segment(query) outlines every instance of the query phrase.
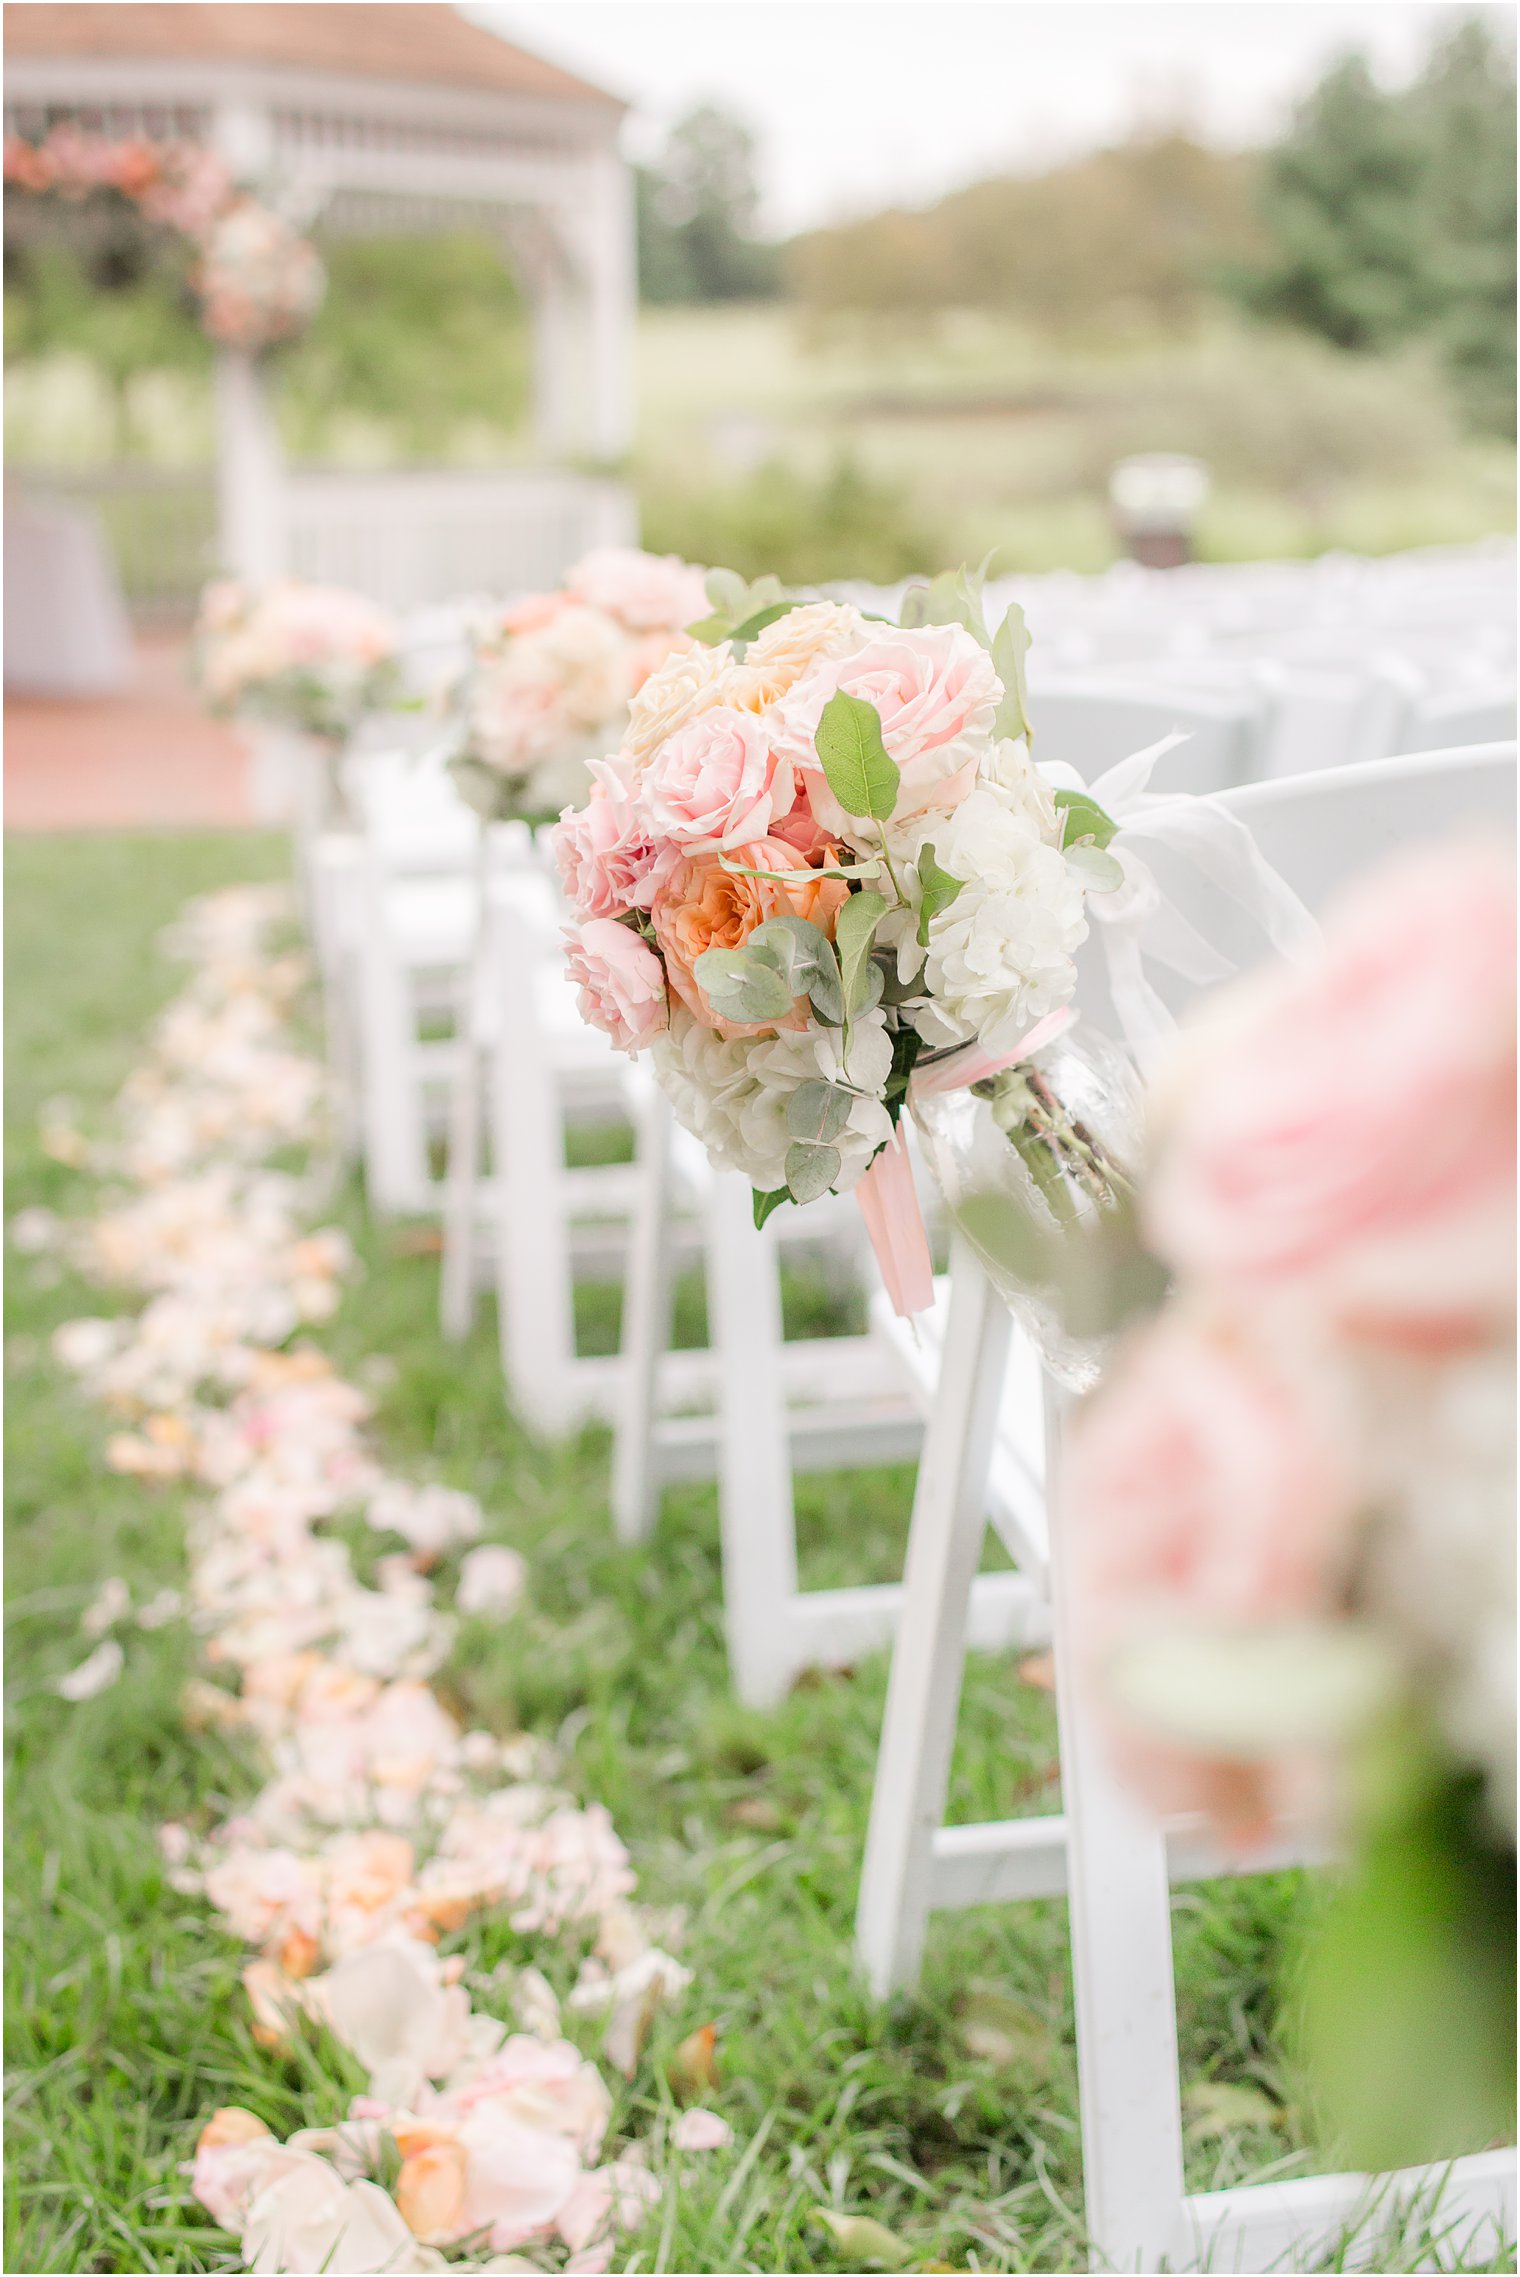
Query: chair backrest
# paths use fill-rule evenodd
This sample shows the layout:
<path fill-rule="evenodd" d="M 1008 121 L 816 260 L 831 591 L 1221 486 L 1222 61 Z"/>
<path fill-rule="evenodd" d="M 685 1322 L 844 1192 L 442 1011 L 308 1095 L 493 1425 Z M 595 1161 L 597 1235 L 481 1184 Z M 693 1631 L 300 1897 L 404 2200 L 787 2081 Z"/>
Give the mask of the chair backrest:
<path fill-rule="evenodd" d="M 1509 740 L 1516 736 L 1516 694 L 1513 685 L 1439 700 L 1429 700 L 1412 708 L 1405 720 L 1397 747 L 1402 754 L 1413 754 Z"/>
<path fill-rule="evenodd" d="M 1512 843 L 1516 816 L 1516 744 L 1509 742 L 1457 750 L 1407 755 L 1244 786 L 1222 796 L 1220 803 L 1249 828 L 1266 860 L 1316 914 L 1346 882 L 1405 847 L 1436 841 L 1469 828 Z M 1261 930 L 1188 862 L 1147 845 L 1145 855 L 1167 900 L 1243 970 L 1273 954 Z M 1079 955 L 1078 1004 L 1086 1020 L 1106 1034 L 1118 1034 L 1099 919 Z M 1201 992 L 1198 986 L 1152 965 L 1149 975 L 1169 1008 L 1179 1015 Z"/>
<path fill-rule="evenodd" d="M 1033 680 L 1030 691 L 1033 754 L 1041 764 L 1069 764 L 1089 783 L 1119 761 L 1177 731 L 1189 739 L 1159 762 L 1152 779 L 1154 789 L 1202 794 L 1222 791 L 1253 777 L 1264 704 L 1254 692 L 1216 694 L 1202 689 L 1164 689 L 1142 681 L 1127 683 L 1093 680 L 1066 683 Z"/>

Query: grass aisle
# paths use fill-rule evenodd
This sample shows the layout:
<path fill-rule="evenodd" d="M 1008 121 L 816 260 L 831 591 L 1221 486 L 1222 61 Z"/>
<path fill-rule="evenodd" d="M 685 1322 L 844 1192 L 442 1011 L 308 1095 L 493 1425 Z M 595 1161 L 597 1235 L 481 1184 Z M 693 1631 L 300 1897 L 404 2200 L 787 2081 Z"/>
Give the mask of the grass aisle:
<path fill-rule="evenodd" d="M 470 1489 L 531 1569 L 528 1609 L 500 1628 L 471 1622 L 436 1687 L 462 1721 L 556 1740 L 576 1799 L 604 1802 L 633 1853 L 644 1904 L 682 1909 L 690 1990 L 661 2015 L 614 2127 L 641 2133 L 662 2102 L 670 2053 L 698 2025 L 717 2026 L 720 2108 L 738 2141 L 705 2163 L 632 2248 L 629 2265 L 683 2272 L 842 2267 L 817 2207 L 872 2215 L 898 2233 L 913 2260 L 987 2269 L 1062 2269 L 1083 2264 L 1064 1908 L 989 1909 L 936 1923 L 922 1998 L 876 2012 L 852 1976 L 850 1924 L 886 1670 L 881 1662 L 800 1687 L 776 1713 L 747 1713 L 731 1702 L 720 1636 L 716 1512 L 711 1489 L 672 1494 L 652 1551 L 616 1550 L 606 1515 L 606 1438 L 546 1449 L 519 1432 L 504 1411 L 489 1317 L 462 1351 L 437 1339 L 435 1263 L 404 1230 L 370 1228 L 356 1193 L 335 1213 L 357 1240 L 365 1271 L 323 1341 L 343 1372 L 378 1387 L 377 1449 L 387 1465 Z M 179 2167 L 213 2106 L 245 2102 L 281 2134 L 339 2117 L 349 2090 L 305 2045 L 284 2061 L 253 2045 L 239 1976 L 246 1952 L 203 1907 L 167 1887 L 152 1829 L 243 1795 L 255 1775 L 227 1744 L 185 1730 L 178 1698 L 194 1657 L 184 1625 L 127 1634 L 127 1673 L 100 1699 L 70 1707 L 50 1686 L 83 1656 L 78 1616 L 106 1574 L 124 1573 L 138 1601 L 182 1580 L 182 1495 L 111 1474 L 101 1456 L 107 1427 L 47 1355 L 58 1321 L 111 1306 L 98 1290 L 12 1251 L 8 1288 L 11 2135 L 7 2267 L 31 2270 L 186 2270 L 229 2266 L 229 2242 L 191 2200 Z M 242 836 L 31 841 L 10 853 L 10 1214 L 38 1202 L 70 1215 L 93 1206 L 93 1189 L 39 1145 L 38 1109 L 66 1090 L 89 1128 L 138 1056 L 140 1030 L 179 978 L 153 940 L 193 891 L 286 868 L 279 842 Z M 1215 2186 L 1292 2155 L 1299 2123 L 1270 2039 L 1281 1934 L 1303 1900 L 1293 1877 L 1201 1887 L 1178 1897 L 1178 1970 L 1194 2186 Z M 1001 1661 L 975 1661 L 962 1717 L 951 1811 L 959 1819 L 1049 1808 L 1057 1798 L 1049 1701 Z M 910 1479 L 898 1473 L 806 1482 L 800 1494 L 807 1583 L 884 1578 L 899 1568 Z M 455 1940 L 474 1976 L 528 1954 L 504 1922 L 488 1919 Z"/>

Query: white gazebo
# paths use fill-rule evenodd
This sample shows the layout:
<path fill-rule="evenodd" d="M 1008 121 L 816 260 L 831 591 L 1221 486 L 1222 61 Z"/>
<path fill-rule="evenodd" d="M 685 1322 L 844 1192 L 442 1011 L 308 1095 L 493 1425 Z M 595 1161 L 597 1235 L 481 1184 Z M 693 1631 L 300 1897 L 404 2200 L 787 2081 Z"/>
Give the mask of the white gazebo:
<path fill-rule="evenodd" d="M 218 546 L 224 567 L 251 579 L 287 572 L 347 584 L 402 608 L 485 587 L 507 590 L 551 582 L 580 550 L 633 536 L 634 505 L 616 470 L 631 441 L 635 257 L 630 175 L 619 150 L 621 101 L 436 4 L 132 4 L 14 0 L 4 11 L 6 130 L 35 139 L 63 117 L 111 135 L 203 140 L 297 225 L 333 233 L 489 230 L 521 283 L 533 314 L 538 464 L 510 469 L 420 469 L 360 474 L 284 466 L 259 365 L 243 354 L 218 352 Z"/>

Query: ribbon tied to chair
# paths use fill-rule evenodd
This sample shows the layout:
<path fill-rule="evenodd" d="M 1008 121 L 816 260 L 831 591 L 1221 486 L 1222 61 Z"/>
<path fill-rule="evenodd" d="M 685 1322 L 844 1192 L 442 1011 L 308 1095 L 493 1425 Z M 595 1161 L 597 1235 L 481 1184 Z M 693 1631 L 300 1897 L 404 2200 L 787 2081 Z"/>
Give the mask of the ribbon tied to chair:
<path fill-rule="evenodd" d="M 1088 907 L 1104 947 L 1112 1000 L 1125 1043 L 1138 1063 L 1143 1064 L 1177 1025 L 1147 969 L 1147 960 L 1199 986 L 1223 981 L 1239 969 L 1239 960 L 1211 941 L 1166 895 L 1145 854 L 1165 849 L 1191 864 L 1234 907 L 1245 912 L 1277 955 L 1294 962 L 1311 953 L 1321 937 L 1316 919 L 1266 860 L 1247 826 L 1215 796 L 1150 790 L 1154 765 L 1187 738 L 1175 733 L 1118 763 L 1089 785 L 1067 766 L 1051 766 L 1045 776 L 1054 787 L 1078 790 L 1101 806 L 1117 826 L 1108 848 L 1123 869 L 1122 883 L 1108 893 L 1090 895 Z M 926 1310 L 932 1302 L 932 1263 L 904 1133 L 901 1124 L 854 1189 L 893 1309 L 902 1317 Z M 1011 1050 L 991 1055 L 975 1043 L 925 1064 L 910 1081 L 909 1100 L 969 1086 L 1035 1053 L 1078 1016 L 1067 1006 L 1035 1024 Z"/>

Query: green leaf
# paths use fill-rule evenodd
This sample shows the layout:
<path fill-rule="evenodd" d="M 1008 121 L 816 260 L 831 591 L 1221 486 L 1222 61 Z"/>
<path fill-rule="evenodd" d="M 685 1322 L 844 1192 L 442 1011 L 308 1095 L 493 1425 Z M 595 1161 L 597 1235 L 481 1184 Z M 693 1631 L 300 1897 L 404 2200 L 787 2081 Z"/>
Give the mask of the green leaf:
<path fill-rule="evenodd" d="M 820 1019 L 831 1025 L 839 1024 L 844 1016 L 839 967 L 832 944 L 817 926 L 791 912 L 766 921 L 750 935 L 745 947 L 780 972 L 791 992 L 790 1001 L 807 995 Z"/>
<path fill-rule="evenodd" d="M 1065 858 L 1069 868 L 1075 871 L 1087 891 L 1100 893 L 1116 891 L 1124 882 L 1124 869 L 1114 855 L 1084 841 L 1065 850 Z"/>
<path fill-rule="evenodd" d="M 788 1189 L 793 1199 L 800 1205 L 818 1199 L 831 1188 L 842 1167 L 842 1159 L 836 1146 L 795 1139 L 787 1150 L 784 1166 Z"/>
<path fill-rule="evenodd" d="M 1262 1761 L 1287 1750 L 1340 1746 L 1365 1729 L 1387 1706 L 1399 1680 L 1391 1649 L 1372 1629 L 1347 1620 L 1282 1620 L 1248 1627 L 1232 1623 L 1158 1631 L 1119 1650 L 1108 1663 L 1105 1687 L 1117 1708 L 1139 1727 L 1166 1741 L 1239 1762 Z"/>
<path fill-rule="evenodd" d="M 722 644 L 730 635 L 730 620 L 724 614 L 714 614 L 691 624 L 685 628 L 690 637 L 704 645 L 715 646 Z"/>
<path fill-rule="evenodd" d="M 788 1015 L 797 992 L 790 987 L 784 972 L 754 949 L 754 936 L 740 950 L 714 949 L 704 952 L 693 965 L 693 974 L 719 1018 L 747 1023 L 777 1021 Z"/>
<path fill-rule="evenodd" d="M 932 843 L 926 843 L 920 850 L 916 864 L 921 893 L 920 915 L 916 938 L 919 946 L 927 948 L 930 925 L 935 917 L 952 904 L 962 889 L 964 881 L 945 870 L 938 864 Z"/>
<path fill-rule="evenodd" d="M 1409 1760 L 1417 1735 L 1402 1733 L 1404 1793 L 1384 1798 L 1379 1821 L 1366 1831 L 1351 1871 L 1326 1912 L 1316 1909 L 1301 1946 L 1302 2052 L 1339 2161 L 1372 2172 L 1441 2160 L 1512 2137 L 1515 2117 L 1515 1850 L 1496 1836 L 1478 1778 Z"/>
<path fill-rule="evenodd" d="M 831 1142 L 845 1129 L 856 1097 L 847 1087 L 831 1083 L 821 1078 L 813 1078 L 799 1084 L 788 1101 L 786 1118 L 788 1131 L 793 1138 L 820 1144 Z"/>
<path fill-rule="evenodd" d="M 1033 733 L 1028 714 L 1028 695 L 1025 665 L 1031 641 L 1022 609 L 1016 604 L 1010 603 L 991 645 L 992 662 L 1003 684 L 1004 694 L 994 718 L 994 731 L 997 735 L 1032 744 Z"/>
<path fill-rule="evenodd" d="M 1117 830 L 1118 824 L 1089 794 L 1059 788 L 1053 795 L 1053 802 L 1062 818 L 1062 846 L 1064 851 L 1079 843 L 1089 842 L 1099 849 L 1107 849 Z"/>
<path fill-rule="evenodd" d="M 752 613 L 736 626 L 731 637 L 735 642 L 747 644 L 769 625 L 781 619 L 801 605 L 799 599 L 787 599 L 770 604 Z"/>
<path fill-rule="evenodd" d="M 716 615 L 722 616 L 730 625 L 736 621 L 749 604 L 750 588 L 746 580 L 736 572 L 725 568 L 716 568 L 709 571 L 704 581 L 704 589 Z"/>
<path fill-rule="evenodd" d="M 986 563 L 973 572 L 964 567 L 942 573 L 924 585 L 910 588 L 902 603 L 901 625 L 911 630 L 930 625 L 959 624 L 971 634 L 983 648 L 989 647 L 983 600 Z"/>
<path fill-rule="evenodd" d="M 923 1048 L 923 1040 L 917 1029 L 905 1022 L 893 1034 L 893 1061 L 883 1093 L 883 1099 L 895 1128 L 900 1116 L 914 1066 Z"/>
<path fill-rule="evenodd" d="M 855 2265 L 874 2265 L 889 2269 L 901 2268 L 913 2258 L 912 2250 L 880 2222 L 869 2216 L 840 2214 L 829 2208 L 813 2207 L 809 2217 L 812 2222 L 830 2233 L 840 2258 Z"/>
<path fill-rule="evenodd" d="M 867 889 L 851 895 L 837 915 L 835 930 L 835 947 L 839 960 L 845 1018 L 852 1018 L 866 1006 L 869 985 L 870 958 L 877 927 L 887 910 L 887 902 L 880 893 Z"/>
<path fill-rule="evenodd" d="M 815 736 L 815 747 L 831 790 L 846 814 L 882 822 L 889 817 L 895 808 L 899 783 L 898 769 L 884 747 L 879 714 L 870 703 L 839 689 L 825 704 Z"/>
<path fill-rule="evenodd" d="M 791 1201 L 789 1189 L 784 1186 L 766 1191 L 753 1189 L 752 1200 L 754 1223 L 756 1231 L 760 1231 L 775 1210 Z"/>

